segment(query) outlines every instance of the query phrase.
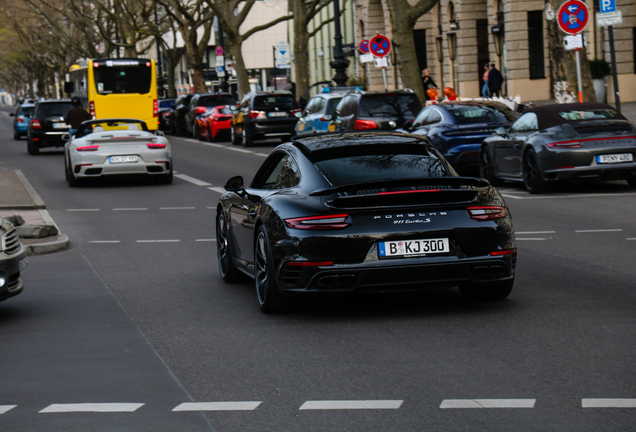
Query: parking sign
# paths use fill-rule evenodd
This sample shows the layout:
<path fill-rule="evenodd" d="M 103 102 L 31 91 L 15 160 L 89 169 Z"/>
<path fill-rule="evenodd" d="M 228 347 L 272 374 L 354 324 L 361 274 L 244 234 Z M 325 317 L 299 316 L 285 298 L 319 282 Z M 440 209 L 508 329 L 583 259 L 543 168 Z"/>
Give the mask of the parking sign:
<path fill-rule="evenodd" d="M 615 0 L 600 0 L 600 11 L 603 13 L 611 12 L 615 12 L 616 10 L 616 4 Z"/>

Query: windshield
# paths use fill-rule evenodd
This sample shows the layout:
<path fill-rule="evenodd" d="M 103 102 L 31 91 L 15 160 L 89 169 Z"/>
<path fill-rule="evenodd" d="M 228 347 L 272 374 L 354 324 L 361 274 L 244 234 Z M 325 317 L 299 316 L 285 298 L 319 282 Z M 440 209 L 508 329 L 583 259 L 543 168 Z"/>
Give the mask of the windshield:
<path fill-rule="evenodd" d="M 414 118 L 421 108 L 421 104 L 418 98 L 413 94 L 385 94 L 381 95 L 366 95 L 362 97 L 359 108 L 358 117 L 396 117 L 408 119 Z"/>
<path fill-rule="evenodd" d="M 569 111 L 559 112 L 559 116 L 564 119 L 570 121 L 575 121 L 597 119 L 610 119 L 619 118 L 620 114 L 618 112 L 611 109 L 587 109 L 585 110 Z"/>
<path fill-rule="evenodd" d="M 74 107 L 72 105 L 69 101 L 68 103 L 53 103 L 41 104 L 38 109 L 38 116 L 41 118 L 56 116 L 61 117 L 65 117 L 70 109 Z"/>
<path fill-rule="evenodd" d="M 234 99 L 230 96 L 215 96 L 211 97 L 201 97 L 197 103 L 198 106 L 209 107 L 213 107 L 225 105 L 231 105 L 235 104 Z"/>
<path fill-rule="evenodd" d="M 93 68 L 95 84 L 98 93 L 103 95 L 112 94 L 135 93 L 144 94 L 150 91 L 152 73 L 151 62 L 144 60 L 101 60 L 93 62 Z"/>
<path fill-rule="evenodd" d="M 254 102 L 254 110 L 272 110 L 276 108 L 285 110 L 289 110 L 297 108 L 297 104 L 291 95 L 269 95 L 265 96 L 259 96 L 255 97 Z"/>
<path fill-rule="evenodd" d="M 447 110 L 459 124 L 493 123 L 502 123 L 511 122 L 516 120 L 513 112 L 498 108 L 489 106 L 472 106 L 453 105 L 449 106 L 445 106 Z"/>
<path fill-rule="evenodd" d="M 232 115 L 233 113 L 233 112 L 230 108 L 226 107 L 223 107 L 218 109 L 219 114 L 223 114 Z"/>

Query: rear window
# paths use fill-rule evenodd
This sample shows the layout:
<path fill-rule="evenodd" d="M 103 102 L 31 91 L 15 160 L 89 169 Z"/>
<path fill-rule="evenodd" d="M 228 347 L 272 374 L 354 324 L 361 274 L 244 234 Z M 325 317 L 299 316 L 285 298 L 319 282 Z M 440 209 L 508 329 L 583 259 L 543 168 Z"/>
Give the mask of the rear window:
<path fill-rule="evenodd" d="M 507 112 L 498 108 L 486 106 L 468 106 L 454 105 L 446 107 L 447 111 L 452 115 L 459 124 L 493 123 L 504 123 L 517 120 L 516 119 L 512 111 Z"/>
<path fill-rule="evenodd" d="M 101 60 L 93 62 L 93 67 L 95 86 L 99 94 L 111 94 L 134 93 L 144 94 L 150 92 L 152 70 L 150 61 L 126 60 Z"/>
<path fill-rule="evenodd" d="M 29 116 L 29 118 L 32 114 L 34 109 L 34 107 L 21 107 L 18 112 L 18 115 Z"/>
<path fill-rule="evenodd" d="M 294 99 L 292 95 L 269 95 L 265 96 L 259 96 L 255 97 L 254 102 L 254 110 L 263 110 L 274 109 L 277 107 L 284 110 L 289 110 L 297 108 L 297 104 Z"/>
<path fill-rule="evenodd" d="M 216 96 L 212 97 L 201 97 L 197 103 L 198 106 L 210 107 L 214 107 L 224 105 L 231 105 L 235 104 L 234 99 L 230 96 Z"/>
<path fill-rule="evenodd" d="M 570 121 L 592 120 L 595 119 L 610 119 L 621 118 L 620 114 L 616 111 L 611 109 L 589 109 L 585 110 L 575 110 L 559 112 L 559 116 L 564 119 Z"/>
<path fill-rule="evenodd" d="M 393 179 L 437 177 L 444 177 L 449 175 L 445 163 L 435 155 L 427 151 L 409 151 L 402 153 L 387 151 L 376 148 L 372 148 L 365 151 L 359 151 L 352 155 L 329 159 L 324 159 L 315 163 L 316 166 L 332 185 L 337 186 L 346 184 Z"/>
<path fill-rule="evenodd" d="M 69 110 L 73 107 L 71 103 L 56 103 L 40 104 L 37 111 L 38 117 L 42 118 L 54 116 L 65 117 Z"/>
<path fill-rule="evenodd" d="M 358 115 L 360 117 L 389 117 L 414 118 L 421 109 L 421 103 L 415 94 L 395 94 L 393 95 L 366 95 L 361 98 Z"/>
<path fill-rule="evenodd" d="M 233 113 L 231 109 L 226 107 L 222 108 L 219 108 L 218 111 L 221 114 L 232 115 Z"/>
<path fill-rule="evenodd" d="M 159 107 L 162 108 L 168 108 L 173 104 L 176 102 L 173 100 L 162 100 L 160 101 L 159 102 Z"/>

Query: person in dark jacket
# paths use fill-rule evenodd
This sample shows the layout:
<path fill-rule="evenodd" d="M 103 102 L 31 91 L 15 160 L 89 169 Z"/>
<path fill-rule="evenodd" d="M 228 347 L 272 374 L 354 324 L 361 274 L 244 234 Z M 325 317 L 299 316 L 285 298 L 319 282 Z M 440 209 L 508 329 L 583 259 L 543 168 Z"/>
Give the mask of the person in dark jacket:
<path fill-rule="evenodd" d="M 65 123 L 70 124 L 69 134 L 74 135 L 80 127 L 82 122 L 93 119 L 91 116 L 82 106 L 81 100 L 77 97 L 73 97 L 71 100 L 73 107 L 67 113 L 65 119 Z"/>
<path fill-rule="evenodd" d="M 495 96 L 500 97 L 500 93 L 504 79 L 502 75 L 499 70 L 497 70 L 494 63 L 492 63 L 490 70 L 488 73 L 488 87 L 490 91 L 491 96 L 493 97 Z"/>
<path fill-rule="evenodd" d="M 429 96 L 427 91 L 430 89 L 436 89 L 437 87 L 436 83 L 434 81 L 430 75 L 428 69 L 423 69 L 422 71 L 421 78 L 423 83 L 426 100 L 430 100 L 431 98 Z"/>

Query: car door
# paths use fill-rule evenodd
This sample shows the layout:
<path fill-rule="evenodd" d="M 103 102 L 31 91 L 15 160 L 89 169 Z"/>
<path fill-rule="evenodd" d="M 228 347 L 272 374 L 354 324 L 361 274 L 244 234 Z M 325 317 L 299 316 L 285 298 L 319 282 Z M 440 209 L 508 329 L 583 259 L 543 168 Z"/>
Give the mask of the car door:
<path fill-rule="evenodd" d="M 299 123 L 297 129 L 299 133 L 303 134 L 307 134 L 312 133 L 314 128 L 313 121 L 313 117 L 312 115 L 313 111 L 313 107 L 316 105 L 317 97 L 313 97 L 308 103 L 303 112 L 303 116 L 299 119 Z"/>
<path fill-rule="evenodd" d="M 326 100 L 322 97 L 318 96 L 315 98 L 315 102 L 312 108 L 312 113 L 309 115 L 311 124 L 310 127 L 313 134 L 321 130 L 321 119 L 323 115 L 326 104 Z"/>
<path fill-rule="evenodd" d="M 506 169 L 509 175 L 520 178 L 522 175 L 522 167 L 523 151 L 527 140 L 529 136 L 538 130 L 538 120 L 535 113 L 526 113 L 519 118 L 512 126 L 509 131 L 509 137 L 504 153 L 504 157 Z"/>

